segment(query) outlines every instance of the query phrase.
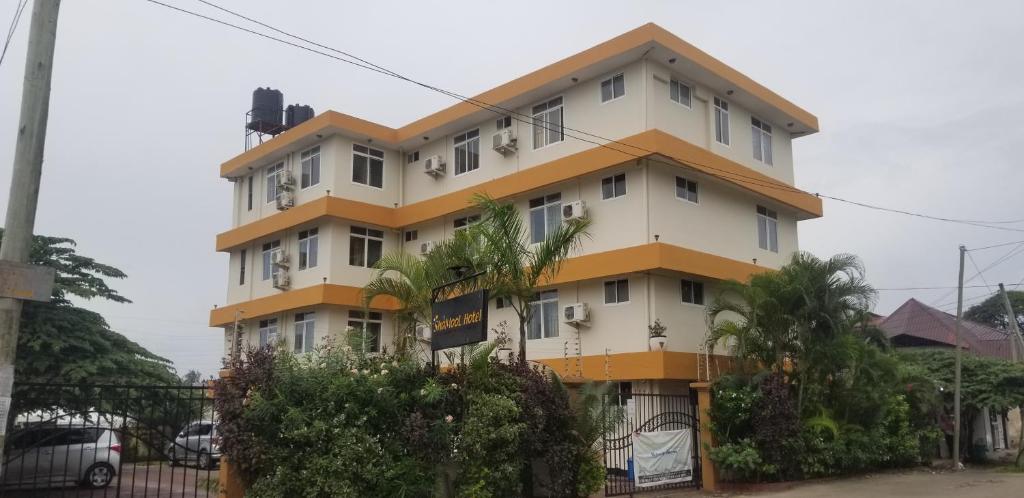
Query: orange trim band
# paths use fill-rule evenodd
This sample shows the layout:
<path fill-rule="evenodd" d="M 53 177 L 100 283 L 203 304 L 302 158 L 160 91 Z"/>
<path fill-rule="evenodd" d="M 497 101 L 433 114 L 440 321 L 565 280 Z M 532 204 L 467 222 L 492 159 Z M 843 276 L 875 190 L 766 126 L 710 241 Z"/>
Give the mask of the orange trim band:
<path fill-rule="evenodd" d="M 321 217 L 333 217 L 398 229 L 467 209 L 474 194 L 485 193 L 497 199 L 503 199 L 619 165 L 636 157 L 655 155 L 680 159 L 685 166 L 787 205 L 812 217 L 821 217 L 823 212 L 821 199 L 660 130 L 649 130 L 621 140 L 616 149 L 628 150 L 629 154 L 599 146 L 457 191 L 396 208 L 332 197 L 315 200 L 219 234 L 216 245 L 218 251 L 225 251 L 242 244 Z"/>
<path fill-rule="evenodd" d="M 499 105 L 557 80 L 564 79 L 585 68 L 653 43 L 660 45 L 690 61 L 702 69 L 790 116 L 793 120 L 814 131 L 819 129 L 817 118 L 813 115 L 710 55 L 655 24 L 649 23 L 614 38 L 473 97 L 475 101 Z M 333 131 L 346 131 L 354 135 L 394 145 L 409 139 L 427 135 L 433 130 L 481 111 L 480 106 L 467 102 L 461 102 L 396 129 L 333 111 L 326 112 L 284 133 L 270 141 L 247 151 L 223 163 L 220 169 L 221 176 L 229 176 L 238 170 L 282 151 L 319 133 L 325 135 Z"/>
<path fill-rule="evenodd" d="M 250 319 L 321 304 L 337 305 L 362 308 L 362 289 L 357 287 L 329 284 L 320 284 L 292 290 L 269 296 L 213 309 L 210 313 L 210 327 L 226 326 L 234 322 L 236 312 L 241 312 L 241 318 Z M 400 308 L 398 301 L 391 297 L 380 296 L 371 302 L 371 309 L 382 311 L 394 311 Z"/>
<path fill-rule="evenodd" d="M 661 270 L 677 272 L 720 280 L 730 279 L 744 281 L 752 275 L 770 269 L 707 253 L 658 242 L 570 258 L 565 261 L 555 279 L 542 285 L 553 285 L 595 279 L 615 275 Z M 224 326 L 233 322 L 236 311 L 241 311 L 246 320 L 285 311 L 323 304 L 327 304 L 362 307 L 361 289 L 350 286 L 327 284 L 320 284 L 214 309 L 210 315 L 210 326 Z M 372 308 L 384 311 L 395 311 L 401 309 L 401 304 L 393 298 L 380 296 L 371 303 Z"/>
<path fill-rule="evenodd" d="M 617 381 L 640 380 L 695 380 L 699 378 L 700 354 L 693 352 L 659 351 L 645 351 L 641 352 L 620 353 L 605 355 L 592 355 L 580 357 L 580 371 L 576 371 L 575 358 L 570 358 L 568 372 L 565 358 L 550 358 L 536 360 L 563 377 L 602 381 L 606 380 Z M 716 362 L 722 370 L 730 370 L 733 360 L 730 356 L 713 355 L 711 360 Z"/>

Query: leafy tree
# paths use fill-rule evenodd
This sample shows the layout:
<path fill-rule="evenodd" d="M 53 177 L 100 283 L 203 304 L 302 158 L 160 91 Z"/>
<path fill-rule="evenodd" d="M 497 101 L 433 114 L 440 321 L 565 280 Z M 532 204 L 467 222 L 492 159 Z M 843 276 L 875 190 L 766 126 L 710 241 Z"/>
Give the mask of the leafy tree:
<path fill-rule="evenodd" d="M 1005 310 L 1005 306 L 1001 295 L 996 294 L 979 303 L 972 306 L 964 313 L 964 317 L 969 320 L 987 325 L 996 329 L 1005 330 L 1009 329 L 1009 320 Z M 1020 329 L 1024 331 L 1024 291 L 1006 291 Z"/>
<path fill-rule="evenodd" d="M 483 265 L 488 271 L 484 281 L 494 297 L 509 298 L 519 321 L 519 358 L 525 362 L 526 354 L 527 328 L 533 313 L 529 303 L 533 301 L 537 288 L 556 276 L 562 264 L 571 252 L 579 247 L 582 237 L 588 235 L 589 219 L 581 219 L 564 222 L 549 233 L 541 243 L 531 244 L 528 227 L 515 205 L 497 201 L 485 195 L 477 194 L 474 198 L 474 204 L 482 213 L 481 222 L 473 226 L 470 232 L 481 240 Z"/>
<path fill-rule="evenodd" d="M 142 383 L 178 384 L 179 380 L 173 371 L 170 361 L 153 353 L 111 329 L 100 314 L 72 305 L 71 296 L 87 299 L 100 298 L 121 303 L 131 302 L 107 285 L 107 279 L 120 279 L 126 276 L 121 270 L 76 253 L 74 240 L 68 238 L 35 236 L 29 258 L 32 264 L 47 266 L 57 270 L 51 303 L 25 302 L 21 318 L 15 374 L 18 382 L 59 383 Z M 0 243 L 4 233 L 0 229 Z"/>

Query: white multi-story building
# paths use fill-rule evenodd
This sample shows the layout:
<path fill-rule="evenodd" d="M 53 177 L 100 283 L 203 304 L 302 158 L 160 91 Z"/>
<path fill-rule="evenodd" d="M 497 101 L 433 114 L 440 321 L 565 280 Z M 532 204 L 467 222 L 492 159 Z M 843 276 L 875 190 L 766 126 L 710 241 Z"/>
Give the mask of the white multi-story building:
<path fill-rule="evenodd" d="M 224 327 L 226 348 L 230 346 L 233 320 L 242 319 L 246 342 L 264 344 L 275 338 L 300 353 L 352 326 L 363 327 L 385 345 L 393 338 L 393 300 L 378 299 L 368 314 L 361 308 L 360 289 L 374 274 L 373 265 L 383 252 L 403 250 L 417 254 L 475 219 L 469 198 L 478 191 L 516 205 L 529 222 L 532 236 L 539 238 L 561 221 L 564 206 L 579 201 L 592 221 L 591 232 L 551 284 L 539 293 L 527 347 L 528 355 L 569 376 L 639 383 L 635 388 L 667 393 L 686 389 L 686 381 L 698 379 L 699 349 L 706 335 L 705 308 L 723 279 L 745 280 L 752 273 L 780 267 L 798 247 L 797 222 L 822 215 L 821 200 L 794 187 L 791 139 L 818 131 L 816 117 L 654 24 L 648 24 L 474 97 L 508 111 L 500 114 L 465 101 L 396 129 L 336 112 L 328 111 L 221 164 L 220 175 L 234 182 L 233 228 L 217 236 L 217 250 L 230 253 L 227 304 L 211 311 L 211 326 Z M 657 319 L 668 328 L 666 351 L 650 351 L 647 327 Z M 589 321 L 572 325 L 563 319 L 563 307 L 579 302 L 589 306 Z M 279 209 L 278 176 L 292 178 L 293 207 Z M 513 311 L 491 302 L 490 325 L 506 319 L 516 329 Z M 440 161 L 444 171 L 430 171 Z"/>

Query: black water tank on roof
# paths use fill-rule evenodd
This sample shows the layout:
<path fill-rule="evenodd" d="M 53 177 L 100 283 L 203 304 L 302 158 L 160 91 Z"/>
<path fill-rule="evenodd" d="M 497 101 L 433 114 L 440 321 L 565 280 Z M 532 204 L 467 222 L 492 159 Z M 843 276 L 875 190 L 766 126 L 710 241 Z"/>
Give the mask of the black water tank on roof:
<path fill-rule="evenodd" d="M 289 129 L 311 119 L 315 116 L 312 106 L 295 104 L 287 106 L 285 113 L 285 125 Z"/>
<path fill-rule="evenodd" d="M 249 128 L 264 133 L 276 133 L 282 131 L 283 94 L 279 90 L 261 87 L 254 90 L 252 100 L 252 107 Z"/>

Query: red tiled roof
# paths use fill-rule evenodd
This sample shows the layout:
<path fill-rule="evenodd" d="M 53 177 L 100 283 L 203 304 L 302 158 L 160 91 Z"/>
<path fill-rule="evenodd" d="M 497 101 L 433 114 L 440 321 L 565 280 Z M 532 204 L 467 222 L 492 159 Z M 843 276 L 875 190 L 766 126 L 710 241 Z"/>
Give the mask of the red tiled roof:
<path fill-rule="evenodd" d="M 912 298 L 902 305 L 890 315 L 875 323 L 890 339 L 900 336 L 908 336 L 953 347 L 955 343 L 956 317 L 952 315 L 930 307 Z M 1002 331 L 964 319 L 961 324 L 963 348 L 982 356 L 1005 359 L 1011 359 L 1011 345 L 1009 335 Z"/>

